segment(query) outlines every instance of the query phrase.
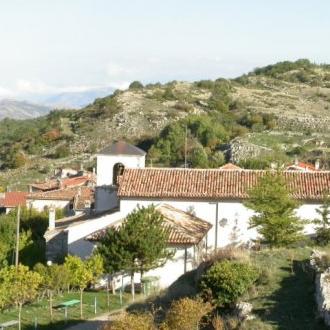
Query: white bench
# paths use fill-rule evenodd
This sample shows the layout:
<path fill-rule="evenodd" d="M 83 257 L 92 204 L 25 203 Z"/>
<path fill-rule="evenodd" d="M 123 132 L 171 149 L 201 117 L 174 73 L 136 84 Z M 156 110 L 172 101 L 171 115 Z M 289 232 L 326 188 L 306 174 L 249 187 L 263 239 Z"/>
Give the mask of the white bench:
<path fill-rule="evenodd" d="M 15 320 L 10 320 L 12 321 L 8 321 L 0 324 L 0 330 L 3 330 L 12 326 L 20 324 L 19 323 L 19 321 Z"/>

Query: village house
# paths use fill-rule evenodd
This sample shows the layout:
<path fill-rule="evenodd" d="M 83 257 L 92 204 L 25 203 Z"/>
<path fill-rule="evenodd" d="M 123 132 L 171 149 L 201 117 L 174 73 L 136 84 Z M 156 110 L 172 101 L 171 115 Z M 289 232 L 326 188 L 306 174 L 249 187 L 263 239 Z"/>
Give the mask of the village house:
<path fill-rule="evenodd" d="M 296 161 L 292 164 L 289 164 L 286 168 L 287 171 L 313 171 L 319 171 L 320 169 L 320 163 L 318 159 L 314 164 L 302 162 L 297 159 L 294 160 Z"/>
<path fill-rule="evenodd" d="M 25 192 L 16 191 L 12 192 L 5 192 L 0 194 L 0 213 L 5 213 L 7 214 L 19 206 L 24 206 L 26 205 L 26 201 L 27 193 Z"/>
<path fill-rule="evenodd" d="M 68 188 L 80 187 L 83 186 L 94 187 L 96 182 L 95 174 L 91 173 L 86 173 L 82 175 L 70 177 L 66 177 L 62 178 L 62 177 L 55 178 L 41 182 L 37 182 L 30 184 L 28 188 L 30 193 L 37 192 L 43 192 Z"/>
<path fill-rule="evenodd" d="M 90 187 L 86 186 L 75 186 L 61 189 L 45 191 L 33 192 L 26 195 L 26 206 L 37 210 L 41 212 L 47 210 L 51 207 L 62 210 L 66 216 L 82 214 L 89 214 L 94 208 L 94 189 Z"/>
<path fill-rule="evenodd" d="M 178 224 L 180 218 L 184 218 L 186 223 L 194 221 L 206 222 L 210 225 L 208 230 L 203 231 L 203 247 L 204 251 L 232 244 L 247 244 L 258 237 L 256 230 L 249 228 L 249 219 L 253 215 L 253 211 L 247 208 L 244 203 L 248 196 L 248 190 L 256 185 L 258 181 L 266 172 L 261 170 L 247 170 L 238 168 L 202 169 L 167 168 L 145 168 L 145 152 L 123 142 L 117 142 L 97 156 L 97 162 L 96 213 L 91 216 L 82 215 L 61 220 L 52 224 L 45 235 L 47 246 L 47 256 L 49 260 L 56 259 L 57 255 L 68 253 L 86 257 L 92 252 L 95 246 L 95 237 L 109 226 L 117 225 L 131 212 L 138 206 L 148 206 L 152 204 L 162 211 L 171 210 L 169 218 L 173 224 Z M 292 192 L 292 197 L 301 203 L 296 213 L 300 218 L 310 220 L 320 217 L 316 210 L 322 203 L 324 192 L 330 191 L 330 171 L 282 171 L 288 186 Z M 177 253 L 174 258 L 176 272 L 174 277 L 178 277 L 187 270 L 187 258 L 192 258 L 191 265 L 196 264 L 196 253 L 191 253 L 199 243 L 190 242 L 191 244 L 189 252 L 193 257 L 181 258 L 186 248 L 176 249 Z M 173 265 L 167 263 L 160 269 L 153 271 L 160 276 L 161 286 L 167 286 L 173 282 L 174 278 L 169 275 L 173 270 Z M 314 230 L 313 225 L 307 224 L 304 230 L 306 234 L 312 234 Z"/>

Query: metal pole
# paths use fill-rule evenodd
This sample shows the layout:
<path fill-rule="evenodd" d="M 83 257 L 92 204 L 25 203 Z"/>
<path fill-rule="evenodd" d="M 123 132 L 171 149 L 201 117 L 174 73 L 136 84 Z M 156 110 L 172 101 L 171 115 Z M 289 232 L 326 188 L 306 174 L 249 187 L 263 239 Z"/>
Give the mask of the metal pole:
<path fill-rule="evenodd" d="M 94 313 L 97 314 L 97 298 L 95 295 L 94 300 Z"/>
<path fill-rule="evenodd" d="M 186 124 L 185 131 L 185 148 L 184 163 L 184 168 L 187 168 L 187 126 Z"/>
<path fill-rule="evenodd" d="M 16 235 L 16 247 L 15 260 L 15 264 L 16 268 L 18 267 L 19 259 L 19 242 L 20 236 L 19 238 L 20 226 L 20 215 L 21 209 L 20 205 L 18 205 L 17 214 L 17 218 Z"/>
<path fill-rule="evenodd" d="M 216 203 L 216 215 L 215 222 L 216 220 L 215 227 L 215 250 L 217 249 L 218 245 L 218 203 Z"/>

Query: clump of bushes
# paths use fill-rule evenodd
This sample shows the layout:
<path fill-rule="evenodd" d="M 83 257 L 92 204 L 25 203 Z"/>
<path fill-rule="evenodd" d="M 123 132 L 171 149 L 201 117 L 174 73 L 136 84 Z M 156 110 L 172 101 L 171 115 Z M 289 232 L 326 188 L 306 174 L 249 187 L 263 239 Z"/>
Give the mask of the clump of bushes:
<path fill-rule="evenodd" d="M 204 316 L 205 316 L 212 311 L 212 307 L 210 303 L 206 303 L 199 299 L 183 298 L 172 303 L 170 308 L 167 313 L 164 322 L 159 325 L 155 319 L 155 315 L 151 313 L 124 313 L 117 319 L 110 324 L 106 325 L 102 330 L 125 330 L 129 329 L 140 330 L 154 330 L 158 329 L 163 330 L 185 330 L 198 329 Z"/>
<path fill-rule="evenodd" d="M 61 145 L 57 147 L 54 154 L 54 158 L 64 158 L 69 156 L 70 154 L 70 149 L 65 145 Z"/>
<path fill-rule="evenodd" d="M 138 81 L 134 81 L 129 85 L 129 89 L 134 90 L 143 89 L 143 87 L 144 87 L 142 83 Z"/>
<path fill-rule="evenodd" d="M 124 313 L 117 319 L 111 324 L 106 325 L 103 329 L 104 330 L 125 330 L 129 329 L 140 330 L 155 330 L 156 328 L 154 321 L 153 315 L 149 313 L 141 313 L 137 314 L 131 313 Z"/>
<path fill-rule="evenodd" d="M 161 328 L 163 330 L 185 330 L 198 329 L 201 319 L 206 315 L 211 312 L 212 308 L 210 303 L 205 303 L 200 299 L 196 299 L 184 298 L 173 302 L 166 316 L 166 319 L 164 323 Z"/>
<path fill-rule="evenodd" d="M 253 266 L 249 264 L 237 261 L 223 260 L 212 265 L 202 277 L 200 286 L 202 291 L 203 296 L 211 300 L 212 303 L 220 307 L 229 306 L 236 302 L 239 298 L 248 291 L 257 280 L 259 276 L 258 270 Z"/>

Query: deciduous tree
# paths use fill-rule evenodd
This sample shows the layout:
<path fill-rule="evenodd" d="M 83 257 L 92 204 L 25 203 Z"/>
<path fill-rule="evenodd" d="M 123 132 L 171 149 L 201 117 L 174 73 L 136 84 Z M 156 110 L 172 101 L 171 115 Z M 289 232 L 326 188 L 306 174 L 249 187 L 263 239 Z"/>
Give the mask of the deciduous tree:
<path fill-rule="evenodd" d="M 17 268 L 15 266 L 11 266 L 3 268 L 0 272 L 0 286 L 2 290 L 7 293 L 3 297 L 6 303 L 16 305 L 18 309 L 19 330 L 21 329 L 21 313 L 23 304 L 32 300 L 35 298 L 38 292 L 39 285 L 41 284 L 42 279 L 40 275 L 34 271 L 30 271 L 28 267 L 20 264 Z"/>

